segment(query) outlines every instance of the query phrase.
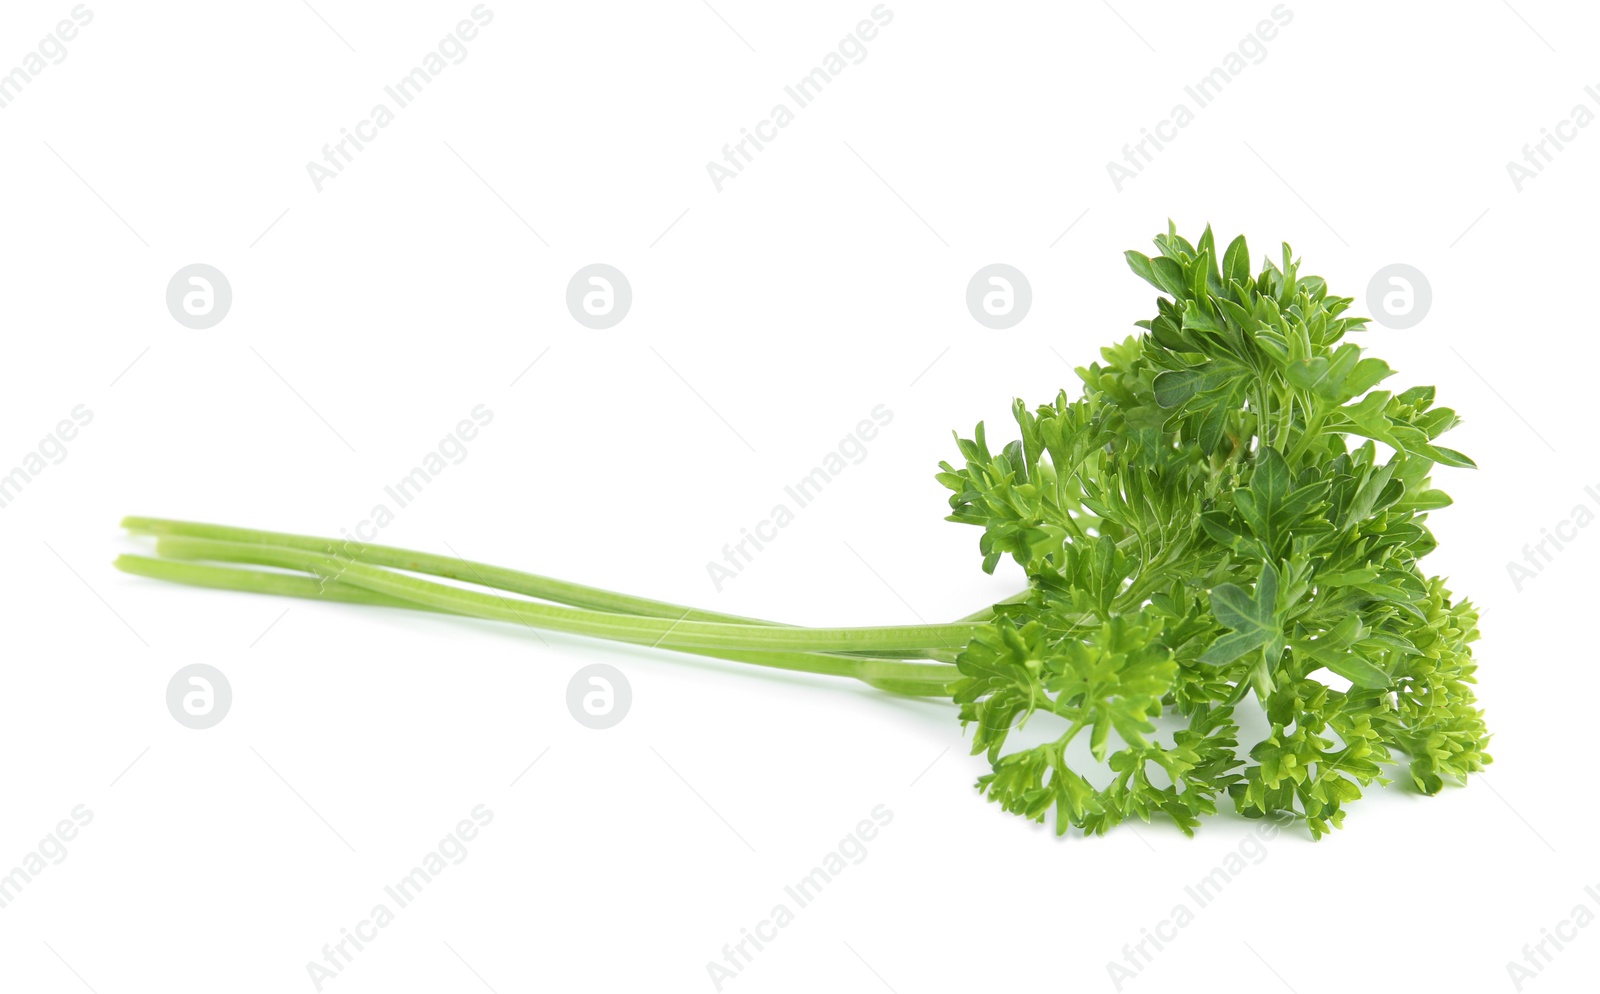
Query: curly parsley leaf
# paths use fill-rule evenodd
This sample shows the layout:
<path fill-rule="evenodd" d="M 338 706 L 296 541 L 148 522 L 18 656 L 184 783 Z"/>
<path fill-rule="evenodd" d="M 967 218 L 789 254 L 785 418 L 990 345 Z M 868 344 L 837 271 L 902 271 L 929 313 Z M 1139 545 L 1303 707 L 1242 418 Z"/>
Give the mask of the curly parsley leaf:
<path fill-rule="evenodd" d="M 1292 811 L 1318 836 L 1342 824 L 1345 807 L 1403 765 L 1414 787 L 1429 794 L 1486 766 L 1488 734 L 1472 692 L 1477 613 L 1418 565 L 1435 544 L 1425 516 L 1451 503 L 1429 480 L 1432 466 L 1472 467 L 1472 460 L 1435 440 L 1460 422 L 1454 411 L 1436 406 L 1433 387 L 1377 390 L 1395 371 L 1343 337 L 1366 324 L 1317 276 L 1303 275 L 1289 247 L 1254 271 L 1242 235 L 1218 257 L 1210 228 L 1193 244 L 1170 230 L 1154 239 L 1158 254 L 1126 253 L 1130 268 L 1161 293 L 1141 335 L 1102 349 L 1102 361 L 1079 369 L 1083 395 L 1030 410 L 1019 400 L 1013 410 L 1022 437 L 991 454 L 983 426 L 957 444 L 965 465 L 942 464 L 941 482 L 952 491 L 950 519 L 984 529 L 979 543 L 986 572 L 1009 557 L 1029 579 L 1028 593 L 996 607 L 995 617 L 957 659 L 962 719 L 975 726 L 974 752 L 986 752 L 994 768 L 977 786 L 1007 811 L 1092 833 L 1162 813 L 1189 833 L 1225 793 L 1246 816 Z M 1066 726 L 1059 739 L 1006 753 L 1008 729 L 1040 712 Z M 1240 749 L 1235 711 L 1259 706 L 1271 730 Z M 1068 746 L 1087 733 L 1090 765 L 1068 763 Z"/>

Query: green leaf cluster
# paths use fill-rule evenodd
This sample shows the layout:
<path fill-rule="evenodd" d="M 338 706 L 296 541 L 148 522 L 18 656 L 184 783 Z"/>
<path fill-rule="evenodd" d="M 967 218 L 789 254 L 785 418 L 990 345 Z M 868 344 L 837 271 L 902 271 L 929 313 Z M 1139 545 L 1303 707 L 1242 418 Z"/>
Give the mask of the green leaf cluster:
<path fill-rule="evenodd" d="M 951 491 L 949 520 L 979 526 L 983 569 L 1012 559 L 1029 579 L 1026 594 L 995 606 L 957 661 L 955 700 L 992 768 L 977 787 L 1007 811 L 1091 833 L 1160 811 L 1189 833 L 1225 794 L 1241 815 L 1295 812 L 1318 837 L 1337 826 L 1363 789 L 1398 775 L 1428 795 L 1488 764 L 1487 731 L 1472 691 L 1477 613 L 1419 565 L 1436 543 L 1425 519 L 1451 500 L 1430 484 L 1433 466 L 1472 467 L 1470 458 L 1435 441 L 1459 421 L 1452 409 L 1434 406 L 1434 388 L 1377 389 L 1394 371 L 1344 338 L 1364 325 L 1318 276 L 1303 275 L 1288 245 L 1254 272 L 1243 236 L 1219 252 L 1209 227 L 1194 244 L 1171 230 L 1155 239 L 1156 255 L 1127 252 L 1130 268 L 1162 293 L 1141 334 L 1102 350 L 1102 361 L 1080 369 L 1082 396 L 1012 409 L 1021 436 L 993 452 L 980 423 L 970 439 L 957 438 L 961 464 L 942 463 L 938 479 Z M 1066 727 L 1058 739 L 1006 752 L 1008 736 L 1035 712 L 1047 712 Z M 1261 710 L 1269 734 L 1240 746 L 1240 710 Z M 1068 746 L 1087 731 L 1088 755 L 1069 765 Z"/>

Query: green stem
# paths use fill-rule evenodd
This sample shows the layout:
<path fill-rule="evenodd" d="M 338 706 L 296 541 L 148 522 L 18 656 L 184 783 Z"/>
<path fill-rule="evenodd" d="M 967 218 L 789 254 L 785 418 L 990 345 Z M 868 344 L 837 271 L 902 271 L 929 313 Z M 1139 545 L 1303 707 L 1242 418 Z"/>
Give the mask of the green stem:
<path fill-rule="evenodd" d="M 179 520 L 130 516 L 122 520 L 122 526 L 136 533 L 190 537 L 248 544 L 294 548 L 375 565 L 469 582 L 479 586 L 503 590 L 543 600 L 610 613 L 680 620 L 722 622 L 733 624 L 796 627 L 781 623 L 707 610 L 620 593 L 489 564 L 401 548 L 368 544 L 352 539 L 345 540 Z M 959 650 L 893 650 L 874 648 L 875 654 L 953 662 Z"/>
<path fill-rule="evenodd" d="M 563 604 L 611 613 L 682 620 L 792 628 L 789 624 L 712 611 L 620 593 L 489 564 L 394 547 L 367 544 L 362 542 L 179 520 L 131 516 L 123 519 L 122 526 L 136 533 L 204 538 L 222 541 L 295 548 L 376 565 L 459 580 Z M 868 652 L 872 655 L 954 662 L 964 645 L 951 648 L 890 649 L 876 646 Z M 961 622 L 984 620 L 975 615 L 957 619 Z M 1011 600 L 1026 596 L 1026 590 Z"/>
<path fill-rule="evenodd" d="M 135 575 L 192 586 L 318 600 L 444 613 L 452 613 L 334 581 L 323 581 L 310 576 L 122 554 L 112 563 L 118 570 Z"/>
<path fill-rule="evenodd" d="M 123 572 L 160 580 L 209 588 L 453 614 L 463 612 L 413 601 L 348 584 L 341 580 L 122 554 L 114 563 Z M 954 666 L 792 651 L 759 651 L 662 645 L 674 651 L 768 667 L 855 678 L 881 689 L 919 696 L 948 696 L 950 685 L 960 678 Z"/>
<path fill-rule="evenodd" d="M 1287 461 L 1292 469 L 1320 434 L 1326 411 L 1317 410 L 1312 416 L 1304 428 L 1300 438 L 1289 454 Z"/>
<path fill-rule="evenodd" d="M 721 622 L 746 625 L 773 625 L 777 623 L 695 608 L 620 593 L 464 559 L 351 540 L 309 536 L 188 521 L 130 516 L 122 520 L 122 526 L 130 531 L 158 536 L 177 536 L 298 549 L 354 561 L 469 582 L 571 606 L 612 613 L 690 621 Z"/>
<path fill-rule="evenodd" d="M 960 648 L 981 626 L 971 623 L 845 628 L 802 628 L 629 616 L 508 598 L 428 581 L 364 563 L 286 547 L 216 541 L 167 535 L 158 539 L 158 554 L 171 558 L 246 563 L 292 569 L 459 614 L 615 640 L 678 648 L 745 649 L 763 651 L 841 652 L 894 652 Z"/>

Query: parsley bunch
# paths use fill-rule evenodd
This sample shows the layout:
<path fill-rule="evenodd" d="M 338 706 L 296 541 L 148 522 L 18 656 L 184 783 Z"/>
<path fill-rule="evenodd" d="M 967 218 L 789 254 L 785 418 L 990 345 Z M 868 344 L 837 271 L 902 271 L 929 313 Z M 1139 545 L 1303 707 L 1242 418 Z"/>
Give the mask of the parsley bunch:
<path fill-rule="evenodd" d="M 484 618 L 761 666 L 854 678 L 888 692 L 952 699 L 992 767 L 977 788 L 1008 811 L 1092 834 L 1161 812 L 1189 834 L 1225 793 L 1244 816 L 1296 812 L 1316 837 L 1341 824 L 1345 805 L 1403 761 L 1416 788 L 1430 794 L 1488 764 L 1486 729 L 1472 693 L 1476 612 L 1418 566 L 1435 544 L 1424 518 L 1451 501 L 1428 481 L 1433 465 L 1472 467 L 1470 459 L 1433 441 L 1459 421 L 1425 386 L 1396 393 L 1373 389 L 1393 371 L 1342 338 L 1363 325 L 1317 276 L 1302 276 L 1289 248 L 1253 275 L 1242 236 L 1218 253 L 1209 227 L 1195 245 L 1169 231 L 1155 240 L 1159 255 L 1126 254 L 1134 271 L 1163 292 L 1143 334 L 1103 350 L 1103 361 L 1079 370 L 1085 392 L 1032 410 L 1013 404 L 1021 437 L 992 453 L 980 423 L 971 439 L 957 439 L 964 465 L 941 464 L 954 521 L 980 526 L 984 570 L 1010 556 L 1029 580 L 1024 592 L 953 623 L 855 628 L 806 628 L 698 609 L 445 556 L 361 542 L 136 516 L 123 526 L 157 538 L 156 556 L 120 555 L 117 568 L 145 577 L 198 586 Z M 1005 751 L 1014 728 L 1042 710 L 1066 727 L 1045 744 Z M 1239 708 L 1259 709 L 1271 731 L 1241 753 Z"/>
<path fill-rule="evenodd" d="M 1376 391 L 1393 370 L 1342 338 L 1364 324 L 1283 246 L 1282 262 L 1252 273 L 1242 235 L 1219 254 L 1210 228 L 1193 244 L 1171 231 L 1154 239 L 1159 255 L 1125 254 L 1132 270 L 1163 293 L 1144 334 L 1103 350 L 1103 362 L 1079 369 L 1084 395 L 1036 408 L 1013 405 L 1021 437 L 992 453 L 982 425 L 958 443 L 964 465 L 943 464 L 939 480 L 952 491 L 950 520 L 980 526 L 984 570 L 1009 555 L 1028 575 L 1026 595 L 1001 604 L 956 661 L 963 678 L 952 694 L 994 770 L 978 781 L 980 791 L 1009 811 L 1042 821 L 1053 807 L 1056 829 L 1099 833 L 1128 818 L 1164 813 L 1188 834 L 1224 793 L 1246 817 L 1287 810 L 1303 815 L 1314 837 L 1342 824 L 1345 806 L 1404 757 L 1414 786 L 1428 795 L 1488 764 L 1486 727 L 1472 693 L 1477 613 L 1418 565 L 1435 544 L 1425 516 L 1451 501 L 1428 480 L 1433 465 L 1472 467 L 1469 458 L 1434 441 L 1459 420 L 1449 408 L 1435 407 L 1433 387 Z M 1006 753 L 1010 730 L 1036 711 L 1052 712 L 1068 724 L 1059 739 Z M 1109 765 L 1110 777 L 1099 787 L 1068 763 L 1067 746 L 1086 731 L 1091 758 Z M 1254 698 L 1271 730 L 1240 758 L 1237 712 Z M 1165 744 L 1155 733 L 1162 717 L 1178 724 Z"/>

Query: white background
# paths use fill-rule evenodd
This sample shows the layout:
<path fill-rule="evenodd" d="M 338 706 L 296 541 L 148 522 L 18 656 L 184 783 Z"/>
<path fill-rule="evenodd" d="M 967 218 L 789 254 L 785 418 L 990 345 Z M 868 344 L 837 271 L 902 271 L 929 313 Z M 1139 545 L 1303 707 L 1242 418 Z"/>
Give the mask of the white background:
<path fill-rule="evenodd" d="M 1120 193 L 1105 168 L 1251 32 L 1273 4 L 911 4 L 721 193 L 705 170 L 871 12 L 868 0 L 771 6 L 738 0 L 573 5 L 492 3 L 494 22 L 320 194 L 305 169 L 469 13 L 471 2 L 92 3 L 94 22 L 1 113 L 0 472 L 15 466 L 78 403 L 95 419 L 0 515 L 4 626 L 0 870 L 14 866 L 79 803 L 95 819 L 0 916 L 0 989 L 38 991 L 313 991 L 306 969 L 478 803 L 496 816 L 469 849 L 325 990 L 714 990 L 706 969 L 878 804 L 895 817 L 853 864 L 725 989 L 779 991 L 1113 990 L 1107 971 L 1251 830 L 1230 811 L 1187 840 L 1167 823 L 1066 840 L 983 802 L 954 710 L 816 677 L 777 675 L 489 624 L 176 588 L 114 572 L 121 514 L 152 514 L 324 534 L 353 526 L 476 404 L 495 419 L 381 538 L 707 607 L 804 623 L 864 624 L 953 619 L 1016 589 L 1016 571 L 980 572 L 976 531 L 949 523 L 935 469 L 980 418 L 1007 440 L 1011 397 L 1044 403 L 1155 304 L 1120 256 L 1175 220 L 1187 236 L 1248 234 L 1257 260 L 1284 239 L 1338 292 L 1359 298 L 1379 266 L 1405 261 L 1432 281 L 1433 310 L 1411 330 L 1373 329 L 1360 341 L 1468 419 L 1448 440 L 1482 467 L 1435 474 L 1458 503 L 1430 521 L 1442 545 L 1427 564 L 1483 608 L 1480 693 L 1496 737 L 1488 775 L 1433 798 L 1375 786 L 1330 839 L 1287 830 L 1125 990 L 1341 991 L 1361 977 L 1386 989 L 1512 990 L 1506 964 L 1593 896 L 1592 696 L 1600 689 L 1590 625 L 1600 529 L 1585 530 L 1519 593 L 1505 567 L 1600 485 L 1593 435 L 1596 126 L 1517 192 L 1505 164 L 1592 97 L 1597 13 L 1548 0 L 1449 4 L 1291 3 L 1293 22 Z M 721 593 L 705 569 L 879 403 L 894 422 Z M 593 261 L 619 266 L 633 284 L 633 311 L 609 332 L 581 328 L 564 307 L 567 279 Z M 163 704 L 168 677 L 193 661 L 221 667 L 234 687 L 232 713 L 207 732 L 180 727 Z M 1032 280 L 1033 311 L 1006 332 L 980 327 L 963 305 L 967 279 L 992 261 L 1016 265 Z M 633 684 L 633 711 L 610 731 L 581 728 L 564 705 L 568 678 L 591 662 L 616 664 Z M 183 328 L 165 310 L 167 280 L 194 261 L 219 267 L 233 284 L 232 313 L 207 332 Z M 29 0 L 0 7 L 0 72 L 20 63 L 73 5 Z M 1600 965 L 1600 928 L 1587 928 L 1525 990 L 1573 990 Z"/>

